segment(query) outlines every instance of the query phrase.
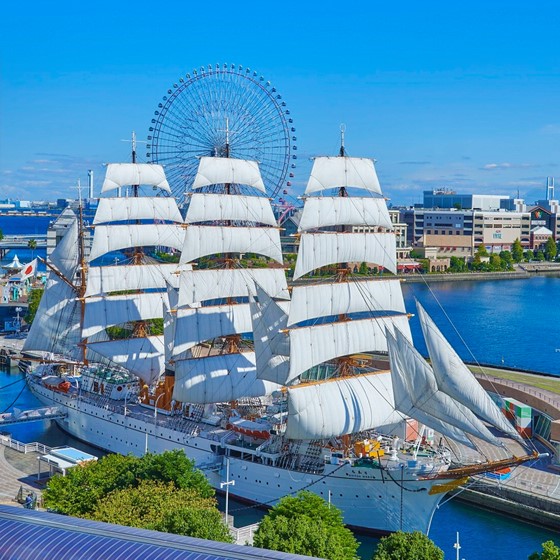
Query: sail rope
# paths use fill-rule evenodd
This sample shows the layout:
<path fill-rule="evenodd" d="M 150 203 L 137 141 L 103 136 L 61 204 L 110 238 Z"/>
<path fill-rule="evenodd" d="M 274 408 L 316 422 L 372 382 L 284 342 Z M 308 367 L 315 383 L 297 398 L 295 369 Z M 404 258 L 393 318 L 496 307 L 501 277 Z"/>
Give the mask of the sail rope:
<path fill-rule="evenodd" d="M 0 387 L 0 391 L 2 391 L 2 390 L 18 383 L 25 381 L 25 378 L 23 377 L 13 382 L 3 386 L 4 387 Z"/>
<path fill-rule="evenodd" d="M 18 400 L 26 388 L 26 384 L 24 384 L 21 389 L 17 396 L 15 398 L 2 412 L 2 414 L 6 413 Z"/>
<path fill-rule="evenodd" d="M 260 502 L 257 504 L 251 506 L 247 506 L 231 510 L 231 512 L 235 512 L 244 511 L 257 508 L 264 506 L 270 505 L 278 501 L 284 497 L 289 496 L 295 495 L 311 487 L 329 477 L 344 467 L 347 463 L 343 463 L 332 471 L 322 476 L 316 480 L 296 490 L 290 492 L 279 498 L 275 498 L 266 502 Z"/>

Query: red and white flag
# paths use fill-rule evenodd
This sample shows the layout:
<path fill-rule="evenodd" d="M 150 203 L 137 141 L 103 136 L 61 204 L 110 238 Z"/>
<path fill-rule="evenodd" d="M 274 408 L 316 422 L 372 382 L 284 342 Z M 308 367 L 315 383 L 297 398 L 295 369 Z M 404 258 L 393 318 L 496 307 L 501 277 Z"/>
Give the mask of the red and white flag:
<path fill-rule="evenodd" d="M 24 266 L 20 273 L 20 280 L 23 281 L 32 276 L 36 276 L 37 266 L 37 259 L 35 258 L 29 263 Z"/>

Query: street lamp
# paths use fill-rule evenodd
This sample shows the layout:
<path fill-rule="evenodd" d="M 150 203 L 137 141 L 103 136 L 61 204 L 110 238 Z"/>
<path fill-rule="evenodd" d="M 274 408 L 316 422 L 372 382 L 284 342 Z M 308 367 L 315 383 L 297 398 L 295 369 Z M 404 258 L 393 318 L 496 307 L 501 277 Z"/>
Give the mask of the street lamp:
<path fill-rule="evenodd" d="M 15 328 L 16 326 L 16 331 L 19 335 L 21 329 L 20 316 L 21 310 L 22 312 L 22 307 L 19 307 L 19 306 L 15 308 L 16 314 L 16 323 Z"/>
<path fill-rule="evenodd" d="M 235 480 L 229 480 L 229 469 L 230 465 L 229 460 L 229 456 L 226 460 L 226 481 L 220 483 L 220 488 L 226 487 L 225 515 L 226 524 L 229 528 L 228 506 L 229 504 L 229 485 L 235 486 Z"/>

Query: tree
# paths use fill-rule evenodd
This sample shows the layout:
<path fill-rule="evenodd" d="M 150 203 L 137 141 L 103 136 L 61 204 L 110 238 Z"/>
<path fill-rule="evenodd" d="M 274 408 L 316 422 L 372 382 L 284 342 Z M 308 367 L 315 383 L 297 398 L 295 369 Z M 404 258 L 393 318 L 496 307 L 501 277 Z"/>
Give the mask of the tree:
<path fill-rule="evenodd" d="M 545 256 L 543 251 L 541 250 L 539 250 L 535 255 L 535 259 L 538 261 L 543 261 L 545 260 Z"/>
<path fill-rule="evenodd" d="M 534 253 L 532 250 L 528 250 L 524 253 L 524 257 L 526 261 L 529 261 L 534 260 L 535 256 L 534 257 Z"/>
<path fill-rule="evenodd" d="M 450 260 L 450 265 L 449 270 L 452 272 L 464 272 L 467 270 L 467 266 L 464 258 L 456 257 L 451 255 Z"/>
<path fill-rule="evenodd" d="M 488 252 L 484 244 L 480 244 L 477 249 L 475 255 L 479 256 L 480 257 L 486 257 L 488 256 Z"/>
<path fill-rule="evenodd" d="M 32 254 L 32 260 L 33 258 L 34 252 L 37 247 L 37 241 L 34 239 L 30 239 L 27 245 L 30 250 L 31 248 Z"/>
<path fill-rule="evenodd" d="M 549 237 L 545 245 L 545 249 L 544 252 L 546 259 L 550 261 L 554 260 L 557 254 L 557 247 L 555 242 L 553 238 Z"/>
<path fill-rule="evenodd" d="M 444 554 L 442 550 L 438 547 L 425 535 L 418 531 L 410 533 L 399 531 L 381 539 L 373 556 L 373 560 L 443 560 Z"/>
<path fill-rule="evenodd" d="M 560 548 L 551 540 L 542 543 L 542 553 L 535 552 L 529 556 L 528 560 L 560 560 Z"/>
<path fill-rule="evenodd" d="M 137 487 L 129 487 L 112 491 L 102 500 L 97 502 L 95 509 L 86 517 L 99 521 L 184 535 L 226 542 L 233 542 L 228 530 L 222 520 L 214 498 L 202 497 L 196 489 L 190 488 L 179 489 L 171 482 L 160 482 L 152 480 L 141 480 Z"/>
<path fill-rule="evenodd" d="M 25 316 L 25 321 L 30 325 L 33 321 L 36 315 L 44 289 L 40 288 L 32 289 L 28 297 L 28 303 L 27 312 Z"/>
<path fill-rule="evenodd" d="M 49 482 L 43 496 L 45 505 L 61 513 L 80 517 L 91 513 L 106 496 L 117 489 L 137 487 L 142 480 L 155 480 L 161 482 L 172 482 L 177 489 L 195 489 L 202 498 L 214 497 L 214 491 L 203 474 L 194 467 L 194 462 L 187 458 L 182 450 L 172 450 L 159 455 L 147 454 L 140 458 L 131 455 L 127 456 L 113 454 L 105 456 L 98 461 L 69 469 L 65 477 L 55 476 Z"/>
<path fill-rule="evenodd" d="M 514 242 L 512 246 L 511 254 L 512 254 L 513 261 L 517 263 L 521 262 L 523 259 L 523 248 L 519 239 L 518 237 Z"/>
<path fill-rule="evenodd" d="M 320 497 L 308 491 L 303 491 L 294 496 L 286 496 L 264 517 L 254 536 L 254 545 L 262 548 L 335 560 L 352 560 L 356 558 L 358 543 L 349 529 L 344 526 L 341 512 L 335 507 L 328 504 Z"/>
<path fill-rule="evenodd" d="M 3 231 L 0 229 L 0 239 L 1 241 L 4 237 Z"/>

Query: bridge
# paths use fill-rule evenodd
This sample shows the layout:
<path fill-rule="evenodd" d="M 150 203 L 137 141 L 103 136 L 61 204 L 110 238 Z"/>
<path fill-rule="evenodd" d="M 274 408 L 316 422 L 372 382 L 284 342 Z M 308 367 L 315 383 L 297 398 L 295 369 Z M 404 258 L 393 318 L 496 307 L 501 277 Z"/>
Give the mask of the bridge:
<path fill-rule="evenodd" d="M 46 234 L 36 234 L 32 235 L 26 234 L 28 235 L 5 235 L 0 241 L 0 258 L 3 258 L 10 250 L 25 249 L 29 248 L 29 242 L 33 239 L 36 243 L 36 248 L 46 248 L 47 244 L 47 238 Z"/>
<path fill-rule="evenodd" d="M 15 410 L 11 413 L 0 414 L 0 426 L 17 424 L 38 421 L 60 419 L 66 417 L 66 413 L 64 413 L 57 407 L 43 407 L 41 408 L 37 408 L 26 410 L 13 409 Z"/>

